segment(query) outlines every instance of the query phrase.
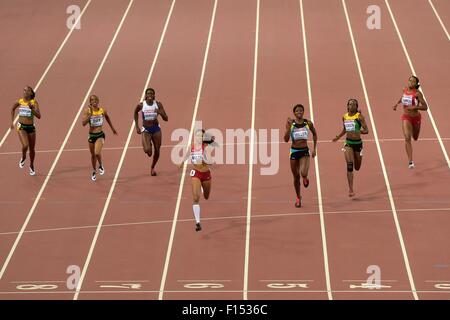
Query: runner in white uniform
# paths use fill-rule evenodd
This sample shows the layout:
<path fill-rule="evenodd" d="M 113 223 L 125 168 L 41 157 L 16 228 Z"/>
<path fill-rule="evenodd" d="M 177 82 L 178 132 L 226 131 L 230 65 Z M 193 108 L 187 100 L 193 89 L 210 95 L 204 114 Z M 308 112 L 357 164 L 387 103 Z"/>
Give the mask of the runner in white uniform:
<path fill-rule="evenodd" d="M 134 120 L 137 134 L 142 134 L 142 143 L 144 152 L 150 157 L 152 156 L 152 141 L 154 146 L 154 154 L 151 169 L 151 175 L 156 176 L 155 167 L 160 155 L 160 150 L 162 138 L 162 135 L 158 120 L 158 115 L 161 115 L 161 117 L 164 121 L 168 121 L 168 117 L 161 102 L 155 100 L 155 90 L 149 87 L 145 92 L 145 100 L 137 105 L 134 112 Z M 142 112 L 142 127 L 139 126 L 139 112 Z"/>

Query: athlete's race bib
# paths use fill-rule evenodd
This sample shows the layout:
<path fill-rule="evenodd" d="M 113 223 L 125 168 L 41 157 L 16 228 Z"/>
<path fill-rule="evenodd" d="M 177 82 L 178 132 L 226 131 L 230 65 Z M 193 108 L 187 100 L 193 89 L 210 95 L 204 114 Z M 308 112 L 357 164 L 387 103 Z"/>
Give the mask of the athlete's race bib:
<path fill-rule="evenodd" d="M 403 96 L 402 99 L 402 104 L 406 106 L 411 106 L 413 103 L 413 98 L 410 96 Z"/>
<path fill-rule="evenodd" d="M 92 127 L 96 127 L 104 125 L 103 124 L 103 115 L 99 115 L 97 116 L 91 116 L 90 119 L 90 124 Z"/>
<path fill-rule="evenodd" d="M 143 111 L 143 114 L 144 120 L 148 121 L 151 120 L 155 120 L 157 118 L 157 114 L 156 110 L 147 110 Z"/>
<path fill-rule="evenodd" d="M 31 117 L 32 115 L 32 110 L 27 106 L 23 106 L 19 107 L 19 116 L 26 117 Z"/>
<path fill-rule="evenodd" d="M 191 156 L 191 162 L 194 164 L 201 164 L 203 161 L 203 157 L 202 153 L 192 153 Z"/>
<path fill-rule="evenodd" d="M 191 170 L 190 173 L 191 178 L 192 177 L 195 176 L 195 170 Z"/>
<path fill-rule="evenodd" d="M 304 127 L 302 128 L 294 128 L 293 131 L 293 136 L 294 140 L 308 139 L 308 130 Z"/>
<path fill-rule="evenodd" d="M 355 128 L 355 121 L 353 120 L 345 120 L 344 123 L 345 128 L 347 132 L 352 132 L 356 131 Z"/>

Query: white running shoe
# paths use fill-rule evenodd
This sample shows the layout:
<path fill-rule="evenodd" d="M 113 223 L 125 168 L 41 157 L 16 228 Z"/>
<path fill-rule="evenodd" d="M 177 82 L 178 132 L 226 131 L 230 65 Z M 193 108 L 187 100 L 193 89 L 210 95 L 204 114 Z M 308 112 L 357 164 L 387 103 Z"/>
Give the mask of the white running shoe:
<path fill-rule="evenodd" d="M 19 162 L 19 168 L 23 168 L 25 163 L 25 159 L 23 159 L 21 158 Z"/>
<path fill-rule="evenodd" d="M 104 168 L 102 167 L 104 166 L 99 166 L 99 171 L 100 175 L 103 175 L 105 172 Z"/>
<path fill-rule="evenodd" d="M 413 161 L 410 161 L 408 167 L 409 169 L 413 169 L 415 166 Z"/>
<path fill-rule="evenodd" d="M 97 172 L 93 171 L 91 177 L 92 181 L 95 181 L 96 179 L 96 173 Z"/>
<path fill-rule="evenodd" d="M 33 175 L 34 177 L 35 173 L 34 169 L 30 167 L 29 169 L 29 173 L 32 177 Z"/>

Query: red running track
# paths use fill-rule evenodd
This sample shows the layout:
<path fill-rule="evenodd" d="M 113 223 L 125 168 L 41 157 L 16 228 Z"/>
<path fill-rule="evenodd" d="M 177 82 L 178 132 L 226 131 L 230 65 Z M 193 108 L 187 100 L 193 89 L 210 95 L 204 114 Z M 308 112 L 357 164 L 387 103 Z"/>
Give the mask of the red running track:
<path fill-rule="evenodd" d="M 255 1 L 218 1 L 214 12 L 214 1 L 175 1 L 171 12 L 172 1 L 133 1 L 101 70 L 99 66 L 131 1 L 113 1 L 92 1 L 82 18 L 82 28 L 71 35 L 40 86 L 37 94 L 44 116 L 37 122 L 38 136 L 36 165 L 38 176 L 32 177 L 17 167 L 19 145 L 15 132 L 8 136 L 0 151 L 2 170 L 0 254 L 4 272 L 0 280 L 0 298 L 5 299 L 289 299 L 414 299 L 413 285 L 418 299 L 449 299 L 449 251 L 449 170 L 428 114 L 424 112 L 421 139 L 414 143 L 415 170 L 407 170 L 401 130 L 400 113 L 391 110 L 411 72 L 385 1 L 303 1 L 304 35 L 299 0 L 269 1 Z M 194 116 L 206 128 L 225 129 L 250 129 L 253 117 L 258 138 L 263 129 L 280 129 L 279 143 L 271 144 L 271 152 L 279 145 L 279 171 L 274 175 L 261 175 L 261 170 L 269 166 L 259 161 L 249 168 L 249 138 L 246 147 L 246 164 L 218 165 L 212 168 L 213 183 L 210 201 L 201 200 L 203 231 L 195 233 L 189 175 L 180 181 L 181 172 L 171 161 L 172 146 L 179 142 L 171 134 L 180 127 L 189 130 Z M 449 126 L 445 121 L 445 71 L 449 68 L 448 40 L 427 0 L 417 0 L 405 7 L 405 1 L 388 1 L 412 63 L 420 79 L 434 119 L 448 153 Z M 49 21 L 32 29 L 14 25 L 2 16 L 2 35 L 22 34 L 31 38 L 36 55 L 26 56 L 23 42 L 17 42 L 19 54 L 9 49 L 1 52 L 1 61 L 9 61 L 0 82 L 8 89 L 1 98 L 7 108 L 21 92 L 21 85 L 36 84 L 67 32 L 65 4 L 35 6 L 33 10 L 21 11 L 10 3 L 1 15 L 19 15 L 28 21 Z M 301 210 L 293 207 L 294 196 L 288 158 L 289 145 L 281 142 L 285 121 L 296 103 L 305 104 L 307 119 L 313 114 L 319 137 L 317 180 L 315 162 L 311 161 L 309 189 L 301 188 L 305 204 Z M 139 136 L 133 132 L 128 141 L 133 109 L 147 84 L 155 88 L 169 115 L 169 122 L 162 122 L 163 144 L 157 178 L 149 175 L 150 161 L 142 151 Z M 356 199 L 348 199 L 341 143 L 328 142 L 341 129 L 340 119 L 350 96 L 358 99 L 371 133 L 364 137 L 364 158 L 361 171 L 355 174 Z M 97 93 L 120 134 L 114 137 L 108 128 L 104 154 L 106 174 L 91 182 L 86 128 L 82 128 L 77 113 L 87 94 Z M 66 267 L 77 264 L 84 272 L 79 295 L 66 287 Z M 381 30 L 366 29 L 367 6 L 378 5 L 383 13 Z M 368 266 L 380 266 L 382 289 L 367 289 Z M 448 2 L 435 0 L 434 4 L 444 24 L 449 27 Z M 354 53 L 344 6 L 347 10 L 358 55 Z M 252 174 L 250 202 L 248 186 L 250 168 Z M 265 145 L 255 144 L 255 154 Z M 362 76 L 358 72 L 357 57 L 360 63 Z M 417 30 L 414 21 L 423 21 Z M 254 71 L 255 47 L 258 54 Z M 57 151 L 64 146 L 64 150 L 59 158 Z"/>

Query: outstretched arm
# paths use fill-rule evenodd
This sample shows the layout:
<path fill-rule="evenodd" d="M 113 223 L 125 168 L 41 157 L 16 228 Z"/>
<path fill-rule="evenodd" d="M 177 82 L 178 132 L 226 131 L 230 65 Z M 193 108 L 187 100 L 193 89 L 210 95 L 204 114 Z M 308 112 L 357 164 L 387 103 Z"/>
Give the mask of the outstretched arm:
<path fill-rule="evenodd" d="M 332 141 L 334 142 L 338 141 L 341 137 L 345 135 L 346 131 L 344 127 L 343 127 L 340 133 L 333 138 Z"/>

